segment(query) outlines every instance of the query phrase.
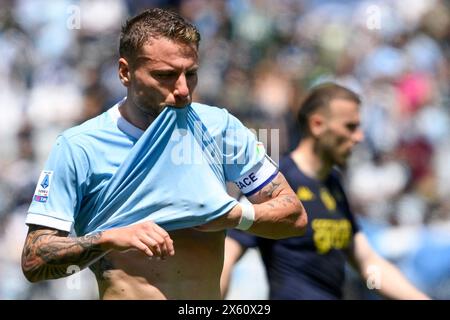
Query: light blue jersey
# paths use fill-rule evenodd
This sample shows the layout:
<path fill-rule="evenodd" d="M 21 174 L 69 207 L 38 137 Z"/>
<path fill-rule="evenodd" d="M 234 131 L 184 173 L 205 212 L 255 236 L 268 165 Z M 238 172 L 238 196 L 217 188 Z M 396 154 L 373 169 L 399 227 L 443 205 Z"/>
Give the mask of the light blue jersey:
<path fill-rule="evenodd" d="M 278 170 L 265 154 L 265 150 L 252 133 L 224 109 L 194 103 L 182 109 L 166 107 L 145 132 L 125 120 L 119 113 L 119 103 L 103 114 L 65 132 L 58 137 L 39 179 L 25 223 L 46 226 L 66 231 L 73 229 L 80 235 L 150 220 L 168 230 L 198 226 L 225 214 L 238 203 L 226 193 L 226 181 L 233 181 L 247 195 L 253 194 L 273 179 Z"/>

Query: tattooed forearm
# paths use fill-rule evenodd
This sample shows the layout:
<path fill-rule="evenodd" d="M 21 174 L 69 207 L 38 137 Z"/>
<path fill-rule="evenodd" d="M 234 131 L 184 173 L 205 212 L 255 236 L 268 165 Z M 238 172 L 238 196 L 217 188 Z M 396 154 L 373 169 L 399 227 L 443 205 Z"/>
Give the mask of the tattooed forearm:
<path fill-rule="evenodd" d="M 270 198 L 272 198 L 274 194 L 274 193 L 281 184 L 281 183 L 273 181 L 269 183 L 267 187 L 266 187 L 261 190 L 264 196 Z"/>
<path fill-rule="evenodd" d="M 53 265 L 58 265 L 68 263 L 82 262 L 87 259 L 92 258 L 92 255 L 99 251 L 98 250 L 96 241 L 101 237 L 101 232 L 98 233 L 78 238 L 66 238 L 58 237 L 48 238 L 52 241 L 42 243 L 42 245 L 36 248 L 37 255 L 48 264 Z"/>
<path fill-rule="evenodd" d="M 303 206 L 280 171 L 275 178 L 268 184 L 255 194 L 248 198 L 254 205 L 256 219 L 249 232 L 267 238 L 279 239 L 291 236 L 299 236 L 304 232 L 307 221 L 307 215 Z"/>
<path fill-rule="evenodd" d="M 292 207 L 298 205 L 298 200 L 295 195 L 283 195 L 278 197 L 264 203 L 262 204 L 266 206 L 267 206 L 270 211 L 270 209 L 281 208 L 285 208 Z"/>
<path fill-rule="evenodd" d="M 100 246 L 99 240 L 102 234 L 101 232 L 77 238 L 72 237 L 68 237 L 66 232 L 34 226 L 31 226 L 28 234 L 22 254 L 22 268 L 25 275 L 30 281 L 34 281 L 59 278 L 69 275 L 67 268 L 72 265 L 76 265 L 81 269 L 87 265 L 91 261 L 104 253 Z"/>
<path fill-rule="evenodd" d="M 285 187 L 284 184 L 287 184 L 279 172 L 279 176 L 276 176 L 270 183 L 265 186 L 260 190 L 249 198 L 252 203 L 257 203 L 255 204 L 263 203 L 275 198 L 282 192 Z"/>
<path fill-rule="evenodd" d="M 291 190 L 284 177 L 280 173 L 280 175 L 274 178 L 270 183 L 265 186 L 257 193 L 250 199 L 253 203 L 263 203 L 272 208 L 281 206 L 285 207 L 288 205 L 294 205 L 298 201 L 295 194 Z"/>

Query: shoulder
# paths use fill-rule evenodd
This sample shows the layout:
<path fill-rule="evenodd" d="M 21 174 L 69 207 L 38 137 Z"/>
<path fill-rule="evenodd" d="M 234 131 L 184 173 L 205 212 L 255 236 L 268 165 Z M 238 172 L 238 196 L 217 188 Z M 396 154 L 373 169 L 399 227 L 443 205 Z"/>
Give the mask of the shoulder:
<path fill-rule="evenodd" d="M 199 116 L 207 115 L 211 115 L 219 117 L 226 117 L 229 115 L 228 111 L 224 108 L 209 105 L 196 102 L 192 102 L 191 107 L 196 111 Z"/>
<path fill-rule="evenodd" d="M 105 149 L 105 141 L 114 141 L 114 137 L 117 133 L 112 119 L 108 113 L 104 111 L 104 113 L 81 124 L 66 130 L 59 135 L 53 147 L 53 153 L 60 154 L 64 154 L 75 162 L 85 165 L 89 164 L 94 159 L 96 159 L 99 151 Z M 109 142 L 107 146 L 111 146 Z"/>
<path fill-rule="evenodd" d="M 279 165 L 279 169 L 287 179 L 290 177 L 295 176 L 299 171 L 299 170 L 294 162 L 290 156 L 291 155 L 284 155 L 280 160 Z"/>
<path fill-rule="evenodd" d="M 295 165 L 293 161 L 289 155 L 285 155 L 281 157 L 279 164 L 280 170 L 283 171 L 283 169 L 287 169 L 286 170 L 291 168 Z"/>
<path fill-rule="evenodd" d="M 91 144 L 95 144 L 96 140 L 107 138 L 108 134 L 111 134 L 114 130 L 113 122 L 111 118 L 106 111 L 104 113 L 81 124 L 66 130 L 59 136 L 59 140 L 64 140 L 71 146 L 85 147 Z"/>
<path fill-rule="evenodd" d="M 231 114 L 224 108 L 197 103 L 192 103 L 191 106 L 198 118 L 203 124 L 211 135 L 217 137 L 221 136 L 224 137 L 224 136 L 236 138 L 240 138 L 244 137 L 248 134 L 248 130 L 236 117 Z"/>
<path fill-rule="evenodd" d="M 83 138 L 88 136 L 92 133 L 98 132 L 106 129 L 113 122 L 109 118 L 107 112 L 105 112 L 94 118 L 88 120 L 78 125 L 68 129 L 64 131 L 61 135 L 66 139 L 72 141 Z"/>
<path fill-rule="evenodd" d="M 191 106 L 192 108 L 197 114 L 202 121 L 203 122 L 208 125 L 217 125 L 223 128 L 237 128 L 244 127 L 240 120 L 229 112 L 226 108 L 214 106 L 198 103 L 192 103 Z"/>
<path fill-rule="evenodd" d="M 210 126 L 217 126 L 224 127 L 228 124 L 230 115 L 228 111 L 224 108 L 198 103 L 192 103 L 191 106 L 200 119 L 205 125 Z"/>

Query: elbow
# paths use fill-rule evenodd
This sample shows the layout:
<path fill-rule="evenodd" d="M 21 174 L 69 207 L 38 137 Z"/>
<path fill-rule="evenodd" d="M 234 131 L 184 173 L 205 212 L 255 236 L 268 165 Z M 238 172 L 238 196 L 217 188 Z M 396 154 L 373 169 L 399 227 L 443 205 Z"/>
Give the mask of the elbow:
<path fill-rule="evenodd" d="M 35 263 L 36 259 L 22 258 L 22 262 L 21 265 L 22 267 L 22 271 L 25 277 L 29 282 L 34 283 L 44 280 L 41 276 L 43 274 L 42 269 L 43 271 L 44 266 Z"/>
<path fill-rule="evenodd" d="M 36 283 L 42 280 L 43 279 L 40 279 L 33 275 L 29 273 L 26 273 L 24 272 L 25 277 L 28 281 L 32 283 Z"/>
<path fill-rule="evenodd" d="M 278 240 L 286 238 L 304 236 L 306 232 L 308 223 L 308 219 L 306 211 L 301 203 L 297 204 L 291 211 L 289 216 L 282 225 L 282 229 L 278 230 L 281 232 L 275 232 L 270 238 L 275 239 L 273 240 Z"/>
<path fill-rule="evenodd" d="M 32 283 L 36 283 L 42 280 L 42 279 L 39 278 L 36 272 L 28 271 L 23 269 L 23 267 L 22 266 L 22 270 L 25 277 L 28 281 Z"/>
<path fill-rule="evenodd" d="M 297 217 L 295 224 L 295 227 L 298 231 L 298 236 L 302 236 L 305 234 L 308 223 L 308 218 L 307 213 L 300 201 L 296 211 Z"/>
<path fill-rule="evenodd" d="M 290 232 L 289 232 L 283 236 L 283 238 L 288 237 L 292 237 L 303 236 L 305 235 L 308 223 L 308 219 L 306 211 L 303 206 L 300 202 L 297 203 L 293 209 L 291 215 L 291 223 Z"/>

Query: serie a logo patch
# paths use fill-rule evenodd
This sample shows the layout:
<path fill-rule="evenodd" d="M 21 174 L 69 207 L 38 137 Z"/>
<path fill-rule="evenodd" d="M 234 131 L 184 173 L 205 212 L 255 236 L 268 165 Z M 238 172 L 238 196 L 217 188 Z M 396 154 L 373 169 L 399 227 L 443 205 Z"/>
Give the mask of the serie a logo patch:
<path fill-rule="evenodd" d="M 48 200 L 50 187 L 52 179 L 53 171 L 42 171 L 40 176 L 38 182 L 33 198 L 34 201 L 45 203 Z"/>

